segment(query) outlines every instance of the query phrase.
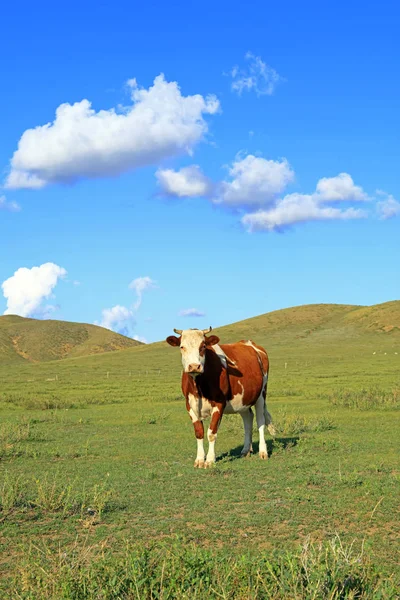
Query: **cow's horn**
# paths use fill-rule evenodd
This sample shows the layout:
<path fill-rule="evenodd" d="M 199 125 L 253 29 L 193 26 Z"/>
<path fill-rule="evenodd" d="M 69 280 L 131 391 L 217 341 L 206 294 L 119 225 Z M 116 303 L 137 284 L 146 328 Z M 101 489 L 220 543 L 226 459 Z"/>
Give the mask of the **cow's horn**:
<path fill-rule="evenodd" d="M 212 327 L 210 325 L 209 329 L 205 329 L 203 330 L 203 334 L 205 334 L 205 335 L 211 332 L 212 331 Z"/>
<path fill-rule="evenodd" d="M 183 330 L 179 330 L 174 328 L 174 332 L 179 335 L 181 335 Z"/>

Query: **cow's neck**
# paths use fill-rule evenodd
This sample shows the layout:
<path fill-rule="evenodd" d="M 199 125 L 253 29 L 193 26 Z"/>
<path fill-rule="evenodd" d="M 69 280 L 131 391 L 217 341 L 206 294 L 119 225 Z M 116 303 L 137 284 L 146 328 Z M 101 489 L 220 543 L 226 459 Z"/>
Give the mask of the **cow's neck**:
<path fill-rule="evenodd" d="M 185 396 L 189 393 L 199 398 L 217 398 L 221 400 L 223 396 L 229 395 L 229 383 L 226 369 L 223 366 L 218 356 L 211 350 L 207 350 L 204 369 L 204 373 L 195 377 L 183 372 L 183 385 Z"/>

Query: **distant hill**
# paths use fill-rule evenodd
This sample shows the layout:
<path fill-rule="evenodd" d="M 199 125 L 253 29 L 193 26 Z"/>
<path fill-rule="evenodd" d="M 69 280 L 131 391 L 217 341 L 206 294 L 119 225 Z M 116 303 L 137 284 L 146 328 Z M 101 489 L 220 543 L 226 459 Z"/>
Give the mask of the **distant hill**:
<path fill-rule="evenodd" d="M 265 346 L 271 356 L 308 356 L 312 354 L 338 356 L 366 350 L 368 354 L 374 351 L 398 350 L 400 342 L 400 300 L 366 307 L 362 306 L 331 304 L 313 304 L 278 310 L 214 329 L 214 333 L 220 336 L 222 344 L 250 338 Z M 179 369 L 180 362 L 175 350 L 162 341 L 146 345 L 97 326 L 57 321 L 40 321 L 13 316 L 2 316 L 0 320 L 0 363 L 26 364 L 64 358 L 80 360 L 72 362 L 78 367 L 107 369 L 164 368 Z M 171 322 L 171 334 L 173 328 L 176 324 Z M 121 352 L 109 352 L 114 350 L 124 350 Z"/>
<path fill-rule="evenodd" d="M 370 306 L 345 305 L 337 304 L 320 304 L 304 305 L 275 311 L 215 329 L 225 343 L 245 338 L 254 338 L 262 344 L 278 346 L 292 344 L 297 346 L 307 340 L 314 345 L 360 343 L 372 341 L 376 336 L 392 337 L 400 334 L 400 301 L 393 301 Z"/>
<path fill-rule="evenodd" d="M 52 320 L 38 320 L 12 315 L 0 316 L 0 362 L 6 363 L 42 362 L 59 359 L 85 356 L 130 348 L 141 344 L 141 343 L 101 327 L 94 325 Z"/>

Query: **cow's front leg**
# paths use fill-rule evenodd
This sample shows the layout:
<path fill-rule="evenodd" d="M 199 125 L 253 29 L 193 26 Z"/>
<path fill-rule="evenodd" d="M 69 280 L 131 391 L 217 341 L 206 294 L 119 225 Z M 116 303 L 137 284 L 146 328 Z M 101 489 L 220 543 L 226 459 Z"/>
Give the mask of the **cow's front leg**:
<path fill-rule="evenodd" d="M 194 427 L 195 435 L 197 439 L 197 454 L 196 459 L 194 463 L 194 468 L 203 468 L 205 465 L 205 461 L 204 438 L 204 427 L 202 421 L 197 420 L 193 422 Z"/>
<path fill-rule="evenodd" d="M 214 406 L 212 410 L 210 425 L 208 431 L 207 435 L 209 444 L 209 447 L 205 464 L 205 468 L 212 466 L 215 462 L 216 459 L 215 454 L 215 444 L 217 436 L 218 429 L 222 416 L 222 407 L 218 406 Z"/>

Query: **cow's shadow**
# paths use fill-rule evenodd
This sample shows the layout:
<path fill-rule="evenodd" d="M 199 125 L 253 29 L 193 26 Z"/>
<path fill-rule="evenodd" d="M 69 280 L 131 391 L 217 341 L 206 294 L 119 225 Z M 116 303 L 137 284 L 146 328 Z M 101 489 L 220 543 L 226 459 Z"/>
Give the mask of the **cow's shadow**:
<path fill-rule="evenodd" d="M 286 449 L 287 447 L 291 447 L 296 446 L 299 440 L 299 437 L 292 437 L 278 438 L 278 437 L 273 440 L 266 440 L 268 455 L 269 457 L 273 454 L 277 447 L 279 448 Z M 216 458 L 217 462 L 223 460 L 227 462 L 242 458 L 241 453 L 244 445 L 240 445 L 224 453 Z M 253 442 L 253 455 L 258 454 L 259 448 L 259 442 Z"/>

